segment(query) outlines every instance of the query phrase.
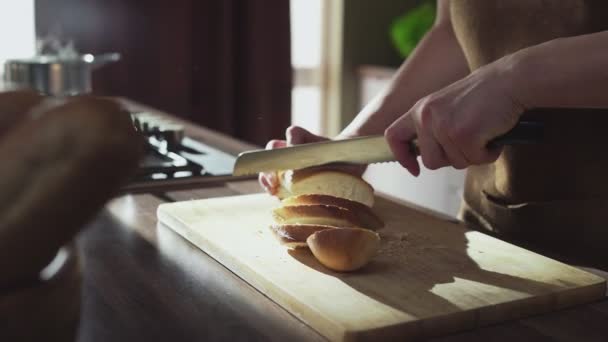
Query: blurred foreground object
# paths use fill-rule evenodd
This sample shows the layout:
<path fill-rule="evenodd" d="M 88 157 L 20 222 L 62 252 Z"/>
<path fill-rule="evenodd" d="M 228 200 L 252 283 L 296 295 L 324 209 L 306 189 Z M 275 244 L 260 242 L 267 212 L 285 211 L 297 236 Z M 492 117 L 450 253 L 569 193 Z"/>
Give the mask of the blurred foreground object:
<path fill-rule="evenodd" d="M 142 152 L 142 139 L 133 127 L 129 113 L 111 100 L 88 97 L 72 97 L 58 105 L 56 99 L 48 100 L 31 91 L 0 93 L 0 154 L 4 159 L 0 172 L 0 284 L 0 340 L 67 340 L 75 338 L 78 320 L 80 296 L 80 274 L 77 251 L 71 244 L 72 239 L 87 222 L 92 219 L 123 184 L 128 181 L 136 169 Z"/>

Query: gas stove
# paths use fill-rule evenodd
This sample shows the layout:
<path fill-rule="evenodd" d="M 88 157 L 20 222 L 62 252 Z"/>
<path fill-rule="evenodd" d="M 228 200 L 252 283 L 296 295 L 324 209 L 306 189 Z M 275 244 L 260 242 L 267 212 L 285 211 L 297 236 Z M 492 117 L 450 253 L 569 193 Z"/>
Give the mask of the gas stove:
<path fill-rule="evenodd" d="M 147 112 L 133 112 L 131 116 L 135 128 L 145 136 L 145 154 L 134 177 L 122 191 L 127 192 L 157 192 L 203 186 L 207 184 L 221 182 L 232 179 L 232 170 L 236 157 L 200 142 L 185 135 L 183 126 L 176 122 L 159 115 Z"/>

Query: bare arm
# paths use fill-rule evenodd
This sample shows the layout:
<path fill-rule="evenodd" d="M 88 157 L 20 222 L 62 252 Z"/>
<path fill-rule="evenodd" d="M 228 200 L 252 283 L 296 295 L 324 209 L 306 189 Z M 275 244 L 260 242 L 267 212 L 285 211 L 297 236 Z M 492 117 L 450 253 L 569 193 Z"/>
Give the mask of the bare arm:
<path fill-rule="evenodd" d="M 512 56 L 513 62 L 512 72 L 513 76 L 512 96 L 525 108 L 544 107 L 608 107 L 608 98 L 607 94 L 608 86 L 608 31 L 566 38 L 557 39 L 522 50 Z"/>
<path fill-rule="evenodd" d="M 400 67 L 390 86 L 365 107 L 338 137 L 344 137 L 375 134 L 382 134 L 391 123 L 410 109 L 421 98 L 452 83 L 468 74 L 469 70 L 463 53 L 455 36 L 450 18 L 449 4 L 448 0 L 437 0 L 437 18 L 434 25 L 427 33 L 413 52 Z"/>
<path fill-rule="evenodd" d="M 557 39 L 523 49 L 480 68 L 463 79 L 427 96 L 417 103 L 405 114 L 396 120 L 386 131 L 385 135 L 396 157 L 400 163 L 415 175 L 419 174 L 419 165 L 415 156 L 408 151 L 407 143 L 417 137 L 423 163 L 427 168 L 434 169 L 449 165 L 459 168 L 493 162 L 500 156 L 500 149 L 486 149 L 488 142 L 514 127 L 524 110 L 537 107 L 608 107 L 608 98 L 605 94 L 608 87 L 608 31 Z M 573 118 L 573 120 L 584 120 L 584 118 Z"/>
<path fill-rule="evenodd" d="M 406 61 L 400 67 L 390 86 L 378 96 L 358 114 L 354 120 L 336 138 L 343 138 L 362 135 L 381 134 L 397 119 L 409 110 L 419 99 L 452 83 L 468 74 L 469 70 L 465 58 L 453 32 L 449 8 L 449 0 L 437 0 L 437 18 L 435 23 Z M 282 147 L 286 145 L 308 143 L 327 139 L 315 135 L 298 126 L 291 126 L 286 133 L 286 140 L 272 140 L 266 145 L 269 149 Z M 261 173 L 259 178 L 261 186 L 272 195 L 277 190 L 278 182 L 275 173 Z M 359 175 L 364 171 L 364 167 L 356 167 L 348 171 Z"/>

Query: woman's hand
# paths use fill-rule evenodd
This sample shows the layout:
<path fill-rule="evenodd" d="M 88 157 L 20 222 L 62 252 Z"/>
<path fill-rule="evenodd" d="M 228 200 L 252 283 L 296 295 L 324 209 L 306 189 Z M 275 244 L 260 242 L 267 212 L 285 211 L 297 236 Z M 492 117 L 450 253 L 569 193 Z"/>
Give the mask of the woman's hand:
<path fill-rule="evenodd" d="M 266 149 L 274 149 L 288 146 L 329 140 L 328 138 L 316 135 L 301 127 L 297 126 L 289 126 L 286 131 L 286 140 L 272 140 L 267 143 Z M 276 172 L 268 172 L 266 173 L 259 173 L 259 184 L 264 188 L 264 190 L 271 194 L 275 194 L 278 188 L 279 184 Z"/>
<path fill-rule="evenodd" d="M 472 165 L 490 163 L 497 159 L 502 150 L 486 148 L 489 141 L 507 132 L 516 125 L 524 108 L 510 93 L 514 83 L 513 69 L 510 58 L 506 57 L 473 72 L 467 77 L 421 99 L 407 112 L 386 129 L 385 136 L 397 160 L 416 177 L 420 172 L 420 167 L 416 158 L 409 150 L 408 145 L 411 140 L 417 138 L 422 161 L 427 168 L 436 169 L 446 166 L 452 166 L 458 169 L 462 169 Z"/>
<path fill-rule="evenodd" d="M 301 144 L 311 143 L 329 140 L 328 138 L 316 135 L 301 127 L 297 126 L 290 126 L 286 131 L 286 140 L 272 140 L 267 143 L 266 149 L 272 149 Z M 279 186 L 279 181 L 276 172 L 259 173 L 259 183 L 268 193 L 275 194 Z M 358 175 L 360 176 L 365 170 L 365 166 L 355 165 L 333 165 L 330 167 L 333 171 L 337 169 L 346 172 Z M 340 135 L 338 139 L 347 137 L 344 135 Z"/>

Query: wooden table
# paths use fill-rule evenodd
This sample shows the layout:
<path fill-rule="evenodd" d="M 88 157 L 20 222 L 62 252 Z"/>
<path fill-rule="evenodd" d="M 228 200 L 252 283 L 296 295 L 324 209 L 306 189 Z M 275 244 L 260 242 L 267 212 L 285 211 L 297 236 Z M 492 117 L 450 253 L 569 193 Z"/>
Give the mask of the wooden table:
<path fill-rule="evenodd" d="M 215 197 L 259 192 L 260 188 L 254 179 L 209 185 L 203 188 L 155 194 L 141 194 L 127 195 L 114 199 L 78 237 L 78 245 L 83 259 L 84 269 L 83 298 L 78 341 L 321 341 L 322 337 L 211 258 L 167 228 L 156 223 L 156 208 L 162 202 Z M 608 341 L 608 300 L 595 303 L 434 339 L 447 342 L 466 341 Z M 194 138 L 233 154 L 254 147 L 205 129 L 186 123 L 187 133 Z M 608 272 L 591 270 L 607 278 Z"/>

